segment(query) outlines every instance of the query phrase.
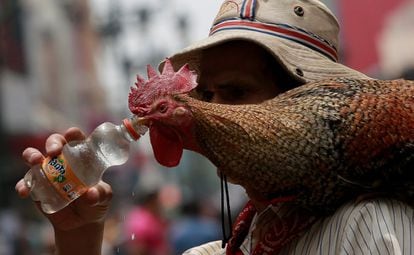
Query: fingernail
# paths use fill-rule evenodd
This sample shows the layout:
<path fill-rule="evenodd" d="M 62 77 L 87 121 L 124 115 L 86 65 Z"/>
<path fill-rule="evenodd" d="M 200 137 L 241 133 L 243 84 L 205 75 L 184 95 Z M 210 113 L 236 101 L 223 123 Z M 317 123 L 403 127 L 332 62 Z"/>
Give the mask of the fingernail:
<path fill-rule="evenodd" d="M 55 151 L 59 149 L 59 145 L 55 143 L 52 143 L 49 148 L 49 151 Z"/>
<path fill-rule="evenodd" d="M 37 153 L 34 152 L 30 154 L 28 160 L 30 163 L 34 162 L 35 159 L 36 161 Z"/>

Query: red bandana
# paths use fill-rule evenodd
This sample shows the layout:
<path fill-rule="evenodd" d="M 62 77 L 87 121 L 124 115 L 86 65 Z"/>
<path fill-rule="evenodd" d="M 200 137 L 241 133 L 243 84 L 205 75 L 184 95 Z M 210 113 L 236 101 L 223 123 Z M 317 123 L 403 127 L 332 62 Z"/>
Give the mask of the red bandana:
<path fill-rule="evenodd" d="M 286 198 L 280 198 L 272 201 L 269 203 L 276 207 L 288 207 L 286 212 L 280 217 L 277 213 L 275 218 L 272 222 L 264 231 L 260 236 L 256 246 L 249 253 L 253 255 L 274 254 L 278 254 L 285 245 L 297 238 L 318 219 L 308 211 L 302 208 L 286 206 L 283 202 L 292 200 L 291 196 Z M 240 248 L 248 233 L 253 219 L 256 214 L 256 209 L 250 200 L 245 206 L 237 218 L 233 227 L 232 236 L 227 245 L 226 251 L 226 255 L 241 255 L 243 254 Z"/>

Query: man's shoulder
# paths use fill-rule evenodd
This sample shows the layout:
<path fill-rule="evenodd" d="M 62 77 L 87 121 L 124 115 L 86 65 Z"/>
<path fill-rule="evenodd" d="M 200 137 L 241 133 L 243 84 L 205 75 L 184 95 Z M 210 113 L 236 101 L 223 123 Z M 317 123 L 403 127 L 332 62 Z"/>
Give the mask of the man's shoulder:
<path fill-rule="evenodd" d="M 349 202 L 340 207 L 333 215 L 323 220 L 321 226 L 333 224 L 337 227 L 336 231 L 347 231 L 351 228 L 362 224 L 371 226 L 381 224 L 384 222 L 390 225 L 395 225 L 397 221 L 401 221 L 400 217 L 409 217 L 413 218 L 414 214 L 414 208 L 405 203 L 394 199 L 386 198 L 369 198 L 371 199 L 366 199 Z"/>
<path fill-rule="evenodd" d="M 351 218 L 359 218 L 368 215 L 372 217 L 379 213 L 395 214 L 399 213 L 408 214 L 413 214 L 413 208 L 407 204 L 401 201 L 389 198 L 371 198 L 369 199 L 364 199 L 352 201 L 345 204 L 336 211 L 330 218 L 344 218 L 348 220 Z"/>
<path fill-rule="evenodd" d="M 222 242 L 220 241 L 213 241 L 190 249 L 183 253 L 183 255 L 225 255 L 225 248 L 224 250 L 221 246 Z"/>
<path fill-rule="evenodd" d="M 405 244 L 410 243 L 407 238 L 414 234 L 414 212 L 413 208 L 406 204 L 397 200 L 382 198 L 371 198 L 369 199 L 359 200 L 350 202 L 343 205 L 330 216 L 323 219 L 316 223 L 299 239 L 292 243 L 287 250 L 298 252 L 293 254 L 356 254 L 367 254 L 371 251 L 377 252 L 378 249 L 389 249 L 394 246 L 408 246 L 400 249 L 404 251 L 411 251 L 414 247 Z M 392 236 L 392 241 L 387 240 Z M 302 253 L 299 251 L 309 251 Z M 292 254 L 288 252 L 283 254 Z"/>

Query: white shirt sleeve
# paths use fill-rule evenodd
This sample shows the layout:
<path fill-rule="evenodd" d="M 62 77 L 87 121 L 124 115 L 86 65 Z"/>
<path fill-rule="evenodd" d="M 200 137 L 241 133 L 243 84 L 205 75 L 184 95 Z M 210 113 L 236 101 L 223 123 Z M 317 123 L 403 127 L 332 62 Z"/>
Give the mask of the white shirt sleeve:
<path fill-rule="evenodd" d="M 355 203 L 350 203 L 343 206 L 333 215 L 317 223 L 299 239 L 293 242 L 280 253 L 286 255 L 320 254 L 325 255 L 355 255 L 376 254 L 381 255 L 414 254 L 414 213 L 413 208 L 403 203 L 394 200 L 384 199 L 376 199 Z"/>
<path fill-rule="evenodd" d="M 222 242 L 223 241 L 214 241 L 190 249 L 183 253 L 183 255 L 225 255 L 225 249 L 221 248 Z"/>

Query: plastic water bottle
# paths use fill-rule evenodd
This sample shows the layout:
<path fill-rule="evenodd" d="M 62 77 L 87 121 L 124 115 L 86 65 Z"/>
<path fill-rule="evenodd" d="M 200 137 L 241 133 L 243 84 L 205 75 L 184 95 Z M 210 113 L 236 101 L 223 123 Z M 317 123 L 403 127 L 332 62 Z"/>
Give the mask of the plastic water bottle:
<path fill-rule="evenodd" d="M 141 135 L 145 134 L 147 127 L 138 124 L 136 118 L 123 119 L 122 124 L 118 125 L 108 122 L 101 124 L 84 140 L 70 142 L 64 146 L 62 152 L 59 156 L 46 158 L 42 163 L 31 168 L 26 174 L 24 178 L 25 184 L 30 190 L 31 196 L 34 201 L 40 201 L 41 207 L 44 212 L 49 214 L 61 210 L 80 196 L 90 187 L 96 184 L 100 181 L 105 170 L 109 167 L 124 164 L 129 157 L 130 143 L 139 139 Z"/>

